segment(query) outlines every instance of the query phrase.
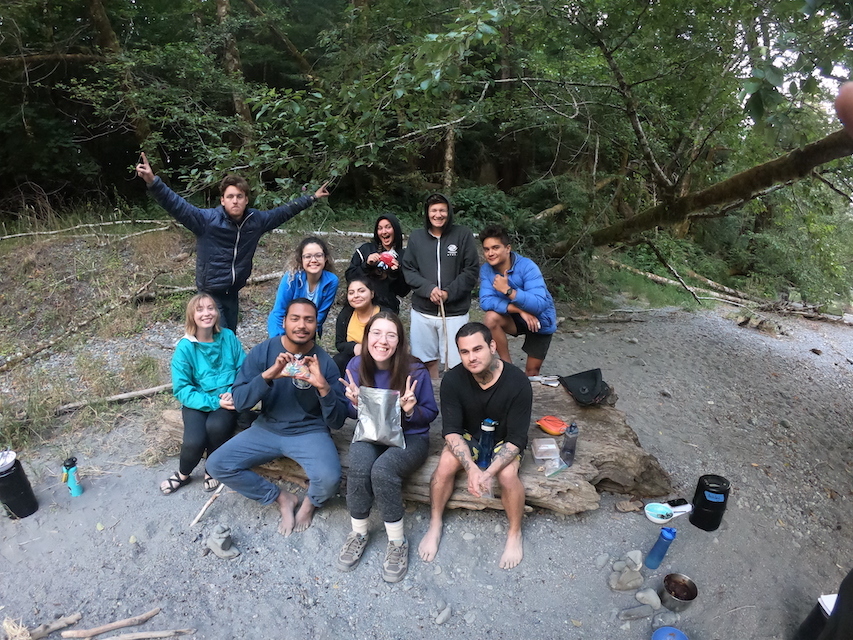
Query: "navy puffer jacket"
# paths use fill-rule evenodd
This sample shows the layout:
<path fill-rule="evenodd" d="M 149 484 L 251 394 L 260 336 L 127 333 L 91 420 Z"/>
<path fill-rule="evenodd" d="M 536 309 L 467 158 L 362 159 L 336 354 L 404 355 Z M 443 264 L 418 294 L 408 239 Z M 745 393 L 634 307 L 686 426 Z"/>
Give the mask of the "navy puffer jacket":
<path fill-rule="evenodd" d="M 252 271 L 253 257 L 262 234 L 276 228 L 315 202 L 314 195 L 303 196 L 272 210 L 262 211 L 248 207 L 239 225 L 232 220 L 221 206 L 211 209 L 201 209 L 192 205 L 165 185 L 158 176 L 148 188 L 154 198 L 171 216 L 197 236 L 196 287 L 201 291 L 238 291 L 244 286 Z"/>

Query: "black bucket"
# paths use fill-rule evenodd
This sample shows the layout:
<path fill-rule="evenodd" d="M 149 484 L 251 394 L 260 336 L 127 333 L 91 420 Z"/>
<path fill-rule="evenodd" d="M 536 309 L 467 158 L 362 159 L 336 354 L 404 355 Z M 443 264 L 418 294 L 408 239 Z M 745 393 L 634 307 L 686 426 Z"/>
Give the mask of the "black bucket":
<path fill-rule="evenodd" d="M 699 478 L 693 500 L 694 508 L 689 517 L 690 522 L 695 526 L 706 531 L 714 531 L 720 526 L 726 507 L 731 483 L 724 477 L 717 475 L 704 475 Z"/>
<path fill-rule="evenodd" d="M 0 502 L 11 517 L 24 518 L 34 513 L 39 507 L 30 484 L 20 461 L 14 458 L 14 454 L 7 455 L 12 452 L 6 452 L 6 463 L 0 465 Z M 13 458 L 15 462 L 9 463 L 9 458 Z"/>

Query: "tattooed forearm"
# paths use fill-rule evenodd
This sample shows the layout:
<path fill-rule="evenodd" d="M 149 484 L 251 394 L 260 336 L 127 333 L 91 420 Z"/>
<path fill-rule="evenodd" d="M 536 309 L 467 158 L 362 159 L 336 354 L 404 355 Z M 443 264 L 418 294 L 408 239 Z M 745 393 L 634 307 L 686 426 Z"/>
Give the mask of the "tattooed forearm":
<path fill-rule="evenodd" d="M 463 468 L 466 472 L 470 469 L 473 462 L 470 456 L 470 451 L 466 443 L 464 442 L 446 442 L 445 446 L 449 449 L 454 456 L 458 459 Z"/>
<path fill-rule="evenodd" d="M 494 456 L 490 468 L 490 473 L 493 469 L 495 472 L 499 471 L 511 463 L 515 460 L 520 450 L 516 445 L 509 443 L 505 443 Z"/>

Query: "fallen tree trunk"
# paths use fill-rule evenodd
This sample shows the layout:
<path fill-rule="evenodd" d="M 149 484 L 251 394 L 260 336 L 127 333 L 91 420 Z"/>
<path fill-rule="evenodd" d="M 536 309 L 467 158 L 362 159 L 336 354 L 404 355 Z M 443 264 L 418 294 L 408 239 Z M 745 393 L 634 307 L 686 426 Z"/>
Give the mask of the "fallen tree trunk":
<path fill-rule="evenodd" d="M 146 397 L 167 391 L 172 391 L 172 382 L 146 389 L 122 393 L 104 398 L 97 399 L 66 404 L 60 406 L 55 409 L 56 415 L 72 412 L 85 407 L 95 404 L 119 402 Z"/>
<path fill-rule="evenodd" d="M 767 300 L 762 299 L 718 283 L 702 276 L 695 272 L 687 268 L 685 272 L 688 276 L 703 283 L 711 289 L 717 291 L 739 298 L 746 300 L 750 300 L 760 304 L 766 304 Z"/>
<path fill-rule="evenodd" d="M 671 491 L 670 479 L 655 457 L 643 450 L 635 433 L 627 423 L 623 411 L 607 406 L 581 408 L 562 387 L 554 388 L 534 383 L 534 419 L 547 414 L 556 415 L 567 422 L 577 421 L 583 431 L 573 466 L 551 477 L 546 476 L 529 451 L 525 454 L 521 468 L 521 478 L 524 483 L 527 509 L 538 507 L 564 514 L 571 514 L 597 509 L 600 501 L 598 491 L 609 491 L 647 497 L 666 495 Z M 403 484 L 404 499 L 428 504 L 430 479 L 444 446 L 440 418 L 433 423 L 430 433 L 430 454 L 425 464 Z M 499 498 L 478 498 L 468 493 L 464 474 L 459 474 L 448 507 L 477 510 L 503 508 Z M 292 482 L 302 487 L 307 487 L 307 478 L 301 466 L 283 457 L 256 469 L 268 477 Z M 353 420 L 348 420 L 344 427 L 331 434 L 339 452 L 345 476 L 348 468 L 348 453 L 354 426 Z M 180 410 L 164 411 L 160 429 L 168 440 L 179 442 L 183 431 Z M 535 425 L 530 426 L 530 439 L 550 437 Z"/>

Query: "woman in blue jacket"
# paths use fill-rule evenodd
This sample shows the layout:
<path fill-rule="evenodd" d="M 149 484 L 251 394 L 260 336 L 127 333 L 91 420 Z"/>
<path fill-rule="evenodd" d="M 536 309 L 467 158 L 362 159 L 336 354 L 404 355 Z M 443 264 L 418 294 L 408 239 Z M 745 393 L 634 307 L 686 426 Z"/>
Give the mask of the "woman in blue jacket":
<path fill-rule="evenodd" d="M 325 241 L 317 237 L 309 236 L 302 240 L 296 249 L 291 270 L 285 273 L 279 285 L 275 302 L 268 318 L 268 337 L 276 337 L 284 334 L 283 324 L 285 312 L 289 303 L 294 299 L 303 298 L 311 300 L 317 308 L 317 335 L 321 337 L 324 322 L 335 299 L 338 285 L 338 278 L 334 273 L 334 260 Z"/>
<path fill-rule="evenodd" d="M 399 391 L 399 401 L 405 448 L 396 447 L 361 441 L 352 443 L 349 449 L 347 483 L 347 505 L 351 518 L 352 531 L 348 536 L 338 557 L 337 568 L 343 571 L 352 571 L 360 561 L 368 540 L 368 518 L 374 501 L 384 522 L 388 543 L 381 576 L 387 582 L 398 582 L 406 575 L 408 564 L 408 544 L 404 535 L 402 487 L 404 480 L 423 465 L 429 453 L 429 428 L 439 413 L 429 373 L 424 364 L 410 355 L 403 326 L 398 316 L 392 312 L 381 311 L 370 319 L 365 329 L 361 354 L 350 361 L 346 369 L 345 394 L 350 403 L 349 417 L 357 417 L 360 386 Z"/>
<path fill-rule="evenodd" d="M 240 341 L 230 329 L 220 328 L 217 304 L 208 293 L 199 293 L 192 297 L 186 307 L 185 335 L 178 343 L 171 362 L 173 393 L 181 403 L 184 431 L 178 470 L 160 485 L 161 492 L 169 495 L 191 481 L 191 474 L 206 451 L 208 456 L 232 436 L 237 425 L 237 415 L 231 398 L 231 388 L 245 357 Z M 214 491 L 220 483 L 205 472 L 204 491 Z"/>

